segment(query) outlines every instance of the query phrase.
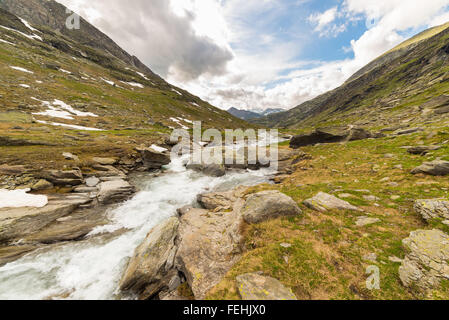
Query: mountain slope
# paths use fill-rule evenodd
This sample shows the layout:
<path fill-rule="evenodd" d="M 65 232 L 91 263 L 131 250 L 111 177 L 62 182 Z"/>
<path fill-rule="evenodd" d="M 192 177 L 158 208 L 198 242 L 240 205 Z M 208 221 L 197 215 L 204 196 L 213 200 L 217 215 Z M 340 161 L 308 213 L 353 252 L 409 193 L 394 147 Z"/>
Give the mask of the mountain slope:
<path fill-rule="evenodd" d="M 283 111 L 283 109 L 270 108 L 271 109 L 251 111 L 246 110 L 242 110 L 234 108 L 231 108 L 227 110 L 227 112 L 238 118 L 245 120 L 251 120 L 261 118 L 265 116 Z"/>
<path fill-rule="evenodd" d="M 449 92 L 449 29 L 447 24 L 436 28 L 428 30 L 400 45 L 396 48 L 375 60 L 359 71 L 340 87 L 308 101 L 289 111 L 269 116 L 254 122 L 265 125 L 294 128 L 309 126 L 321 126 L 350 124 L 376 126 L 386 126 L 403 122 L 413 122 L 438 121 L 447 116 L 446 109 L 442 108 L 436 110 L 432 108 L 444 107 L 447 103 L 444 95 Z"/>
<path fill-rule="evenodd" d="M 79 30 L 74 29 L 70 30 L 66 28 L 66 20 L 69 16 L 64 5 L 52 0 L 1 0 L 0 7 L 13 14 L 26 20 L 34 25 L 45 26 L 63 35 L 80 44 L 99 49 L 112 55 L 126 63 L 131 65 L 143 72 L 153 74 L 151 70 L 144 65 L 138 58 L 129 54 L 121 48 L 110 38 L 81 17 Z"/>
<path fill-rule="evenodd" d="M 192 129 L 192 121 L 202 121 L 203 127 L 224 128 L 246 128 L 249 124 L 213 106 L 188 92 L 172 86 L 156 75 L 144 72 L 102 50 L 89 47 L 44 26 L 30 25 L 0 8 L 0 116 L 0 164 L 26 164 L 36 168 L 63 166 L 62 152 L 71 152 L 87 159 L 91 156 L 125 155 L 132 153 L 136 146 L 164 141 L 163 136 L 176 128 Z"/>

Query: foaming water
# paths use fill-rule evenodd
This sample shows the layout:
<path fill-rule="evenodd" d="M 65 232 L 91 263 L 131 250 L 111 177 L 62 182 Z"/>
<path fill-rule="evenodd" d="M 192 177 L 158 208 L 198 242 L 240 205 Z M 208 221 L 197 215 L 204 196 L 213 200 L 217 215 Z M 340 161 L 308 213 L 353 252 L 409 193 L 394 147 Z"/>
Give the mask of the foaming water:
<path fill-rule="evenodd" d="M 143 189 L 131 199 L 109 213 L 110 224 L 96 228 L 85 241 L 73 242 L 38 250 L 20 259 L 0 268 L 0 299 L 46 299 L 50 298 L 71 299 L 120 299 L 118 285 L 127 262 L 136 248 L 144 239 L 146 235 L 152 228 L 166 219 L 176 214 L 176 209 L 194 203 L 197 194 L 211 190 L 232 188 L 239 185 L 253 185 L 266 182 L 270 173 L 269 168 L 258 171 L 231 172 L 220 178 L 213 178 L 185 169 L 185 158 L 176 158 L 167 168 L 166 173 L 147 182 Z M 110 234 L 117 231 L 115 236 Z M 127 232 L 120 232 L 125 228 Z"/>

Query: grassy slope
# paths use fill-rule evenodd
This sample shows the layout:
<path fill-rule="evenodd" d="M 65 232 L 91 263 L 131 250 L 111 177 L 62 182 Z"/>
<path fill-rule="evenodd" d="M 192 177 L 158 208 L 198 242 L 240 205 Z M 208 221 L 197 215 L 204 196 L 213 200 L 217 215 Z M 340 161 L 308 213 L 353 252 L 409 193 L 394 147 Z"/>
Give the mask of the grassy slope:
<path fill-rule="evenodd" d="M 430 229 L 437 227 L 449 233 L 449 228 L 436 220 L 428 225 L 412 210 L 414 199 L 449 197 L 449 180 L 445 177 L 414 176 L 410 174 L 410 170 L 424 161 L 439 158 L 449 160 L 449 128 L 443 124 L 427 127 L 425 132 L 399 137 L 306 147 L 302 150 L 312 155 L 313 159 L 299 163 L 291 177 L 280 185 L 263 185 L 253 188 L 254 192 L 267 189 L 277 189 L 292 197 L 304 211 L 303 217 L 281 218 L 247 227 L 246 238 L 246 251 L 240 262 L 232 268 L 223 281 L 209 293 L 208 299 L 239 299 L 235 281 L 236 276 L 248 272 L 262 271 L 267 275 L 273 276 L 292 289 L 299 299 L 415 299 L 420 298 L 449 299 L 449 282 L 444 282 L 440 288 L 426 296 L 402 286 L 398 274 L 399 264 L 388 260 L 392 256 L 404 258 L 405 253 L 401 241 L 416 229 Z M 348 211 L 330 211 L 323 214 L 310 210 L 301 203 L 320 191 L 327 192 L 337 196 L 346 193 L 354 195 L 345 200 L 364 209 L 370 216 L 380 218 L 380 223 L 360 228 L 355 226 L 356 217 L 367 214 Z M 443 148 L 424 157 L 409 154 L 401 147 L 419 144 L 443 144 Z M 366 290 L 366 268 L 373 264 L 380 268 L 381 290 Z M 376 253 L 378 258 L 376 263 L 364 261 L 362 257 L 370 253 Z M 364 195 L 373 195 L 379 198 L 377 205 L 363 198 Z M 280 243 L 291 243 L 291 248 L 281 248 Z M 403 165 L 401 170 L 396 165 Z"/>
<path fill-rule="evenodd" d="M 60 145 L 56 147 L 12 147 L 0 146 L 0 164 L 27 164 L 34 168 L 47 167 L 60 167 L 71 164 L 58 155 L 64 150 L 78 154 L 82 160 L 88 161 L 91 156 L 107 156 L 128 155 L 136 145 L 154 143 L 161 139 L 161 134 L 171 133 L 170 127 L 180 127 L 169 117 L 178 117 L 192 121 L 202 121 L 205 128 L 246 128 L 248 124 L 209 104 L 181 89 L 171 86 L 157 76 L 148 75 L 146 80 L 119 60 L 106 54 L 75 43 L 49 30 L 42 29 L 42 33 L 37 32 L 45 41 L 31 40 L 15 32 L 0 28 L 0 38 L 16 45 L 12 45 L 0 42 L 0 136 L 35 141 L 42 141 Z M 100 117 L 75 117 L 74 121 L 31 114 L 48 109 L 31 97 L 45 101 L 62 100 L 79 110 L 96 113 Z M 100 132 L 72 130 L 39 124 L 35 120 L 50 121 L 104 129 Z M 12 16 L 0 13 L 1 22 L 30 35 L 32 33 Z M 32 74 L 14 70 L 9 66 L 19 66 L 35 73 Z M 125 84 L 119 81 L 139 83 L 145 85 L 143 89 Z M 49 68 L 49 65 L 57 65 L 71 74 Z M 115 87 L 100 79 L 102 78 L 116 82 Z M 184 126 L 191 127 L 190 122 L 181 122 Z M 19 84 L 28 84 L 31 88 L 23 88 Z M 80 53 L 87 53 L 87 59 Z"/>

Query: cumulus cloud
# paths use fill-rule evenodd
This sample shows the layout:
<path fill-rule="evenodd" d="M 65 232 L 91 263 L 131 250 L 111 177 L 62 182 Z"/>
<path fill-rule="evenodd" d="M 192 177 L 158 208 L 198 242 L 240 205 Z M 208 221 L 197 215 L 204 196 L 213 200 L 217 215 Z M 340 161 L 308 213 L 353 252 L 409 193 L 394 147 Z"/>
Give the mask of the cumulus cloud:
<path fill-rule="evenodd" d="M 355 72 L 369 62 L 401 42 L 408 36 L 430 26 L 442 23 L 449 19 L 448 0 L 342 0 L 339 4 L 321 12 L 314 12 L 303 17 L 304 22 L 321 37 L 334 37 L 348 30 L 351 24 L 366 20 L 366 31 L 359 37 L 342 45 L 342 51 L 353 56 L 341 61 L 309 61 L 301 59 L 301 52 L 310 35 L 302 31 L 303 25 L 295 25 L 299 19 L 293 19 L 287 23 L 280 23 L 295 7 L 310 1 L 248 0 L 133 0 L 132 4 L 119 0 L 58 0 L 84 15 L 125 49 L 138 57 L 172 83 L 179 86 L 224 109 L 235 107 L 244 109 L 291 108 L 320 94 L 339 86 Z"/>
<path fill-rule="evenodd" d="M 219 75 L 225 73 L 227 63 L 234 58 L 230 47 L 222 43 L 217 43 L 216 38 L 212 39 L 207 33 L 199 33 L 195 25 L 202 22 L 203 15 L 198 18 L 198 9 L 191 1 L 145 0 L 133 0 L 132 4 L 121 0 L 92 1 L 86 0 L 58 0 L 62 3 L 75 10 L 100 29 L 111 37 L 121 46 L 131 53 L 137 56 L 152 69 L 164 77 L 172 77 L 181 81 L 188 81 L 197 78 L 203 74 Z"/>

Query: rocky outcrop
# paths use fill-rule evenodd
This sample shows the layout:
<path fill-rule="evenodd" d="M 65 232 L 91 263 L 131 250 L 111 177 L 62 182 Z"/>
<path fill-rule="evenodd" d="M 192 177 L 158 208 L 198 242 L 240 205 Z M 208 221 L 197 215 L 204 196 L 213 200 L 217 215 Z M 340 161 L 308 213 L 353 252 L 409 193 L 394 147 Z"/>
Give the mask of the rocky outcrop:
<path fill-rule="evenodd" d="M 344 127 L 336 127 L 332 128 L 326 128 L 316 129 L 313 133 L 294 136 L 291 140 L 290 145 L 291 148 L 297 148 L 306 146 L 313 145 L 320 143 L 334 143 L 346 141 L 352 141 L 365 139 L 373 137 L 371 133 L 362 128 Z"/>
<path fill-rule="evenodd" d="M 421 174 L 419 173 L 426 174 L 436 176 L 442 176 L 449 175 L 449 161 L 438 160 L 434 160 L 436 161 L 422 163 L 422 165 L 412 170 L 412 174 Z"/>
<path fill-rule="evenodd" d="M 435 288 L 439 285 L 441 280 L 449 280 L 449 236 L 442 231 L 433 229 L 435 230 L 418 230 L 411 233 L 409 237 L 403 240 L 403 244 L 408 252 L 399 269 L 399 275 L 402 282 L 406 287 L 416 287 L 424 291 Z"/>
<path fill-rule="evenodd" d="M 427 221 L 437 218 L 446 219 L 444 220 L 449 220 L 449 201 L 434 199 L 428 200 L 416 200 L 414 204 L 414 208 L 415 212 L 419 214 Z"/>
<path fill-rule="evenodd" d="M 407 152 L 411 154 L 418 155 L 424 155 L 431 151 L 433 151 L 437 150 L 441 148 L 440 146 L 414 146 L 416 147 L 411 147 L 407 149 Z"/>
<path fill-rule="evenodd" d="M 0 209 L 0 243 L 6 243 L 25 238 L 29 234 L 39 231 L 51 223 L 70 214 L 80 206 L 92 201 L 90 198 L 83 195 L 61 195 L 49 197 L 49 201 L 47 205 L 41 208 L 28 207 L 24 208 L 8 208 Z"/>
<path fill-rule="evenodd" d="M 239 198 L 243 198 L 244 194 L 248 187 L 239 187 L 230 191 L 222 192 L 206 193 L 198 195 L 197 198 L 198 203 L 205 209 L 211 210 L 222 209 L 227 210 L 231 208 L 233 203 L 237 201 Z"/>
<path fill-rule="evenodd" d="M 140 152 L 142 158 L 143 164 L 148 170 L 155 169 L 160 169 L 162 166 L 167 165 L 170 163 L 170 157 L 168 153 L 166 152 L 159 152 L 151 148 L 144 147 L 140 147 L 135 149 L 139 152 Z"/>
<path fill-rule="evenodd" d="M 306 206 L 313 210 L 321 212 L 325 212 L 329 210 L 346 210 L 363 211 L 357 207 L 352 205 L 346 201 L 342 200 L 331 195 L 320 191 L 317 195 L 310 199 L 305 200 L 304 203 Z"/>
<path fill-rule="evenodd" d="M 74 186 L 82 184 L 84 181 L 82 173 L 78 168 L 73 170 L 64 171 L 58 170 L 51 170 L 47 171 L 42 174 L 42 178 L 50 182 L 55 185 L 62 186 L 68 186 L 66 185 Z"/>
<path fill-rule="evenodd" d="M 109 204 L 119 202 L 128 199 L 135 192 L 135 188 L 126 181 L 122 179 L 115 179 L 117 180 L 106 181 L 99 184 L 98 201 L 102 204 Z"/>
<path fill-rule="evenodd" d="M 242 205 L 244 201 L 240 200 L 235 203 L 231 212 L 210 212 L 206 210 L 192 208 L 180 218 L 180 222 L 178 238 L 178 250 L 175 261 L 176 268 L 185 275 L 187 281 L 196 299 L 204 299 L 208 291 L 220 282 L 222 278 L 239 259 L 241 252 L 241 237 L 240 230 L 242 221 L 239 209 Z"/>
<path fill-rule="evenodd" d="M 264 191 L 249 196 L 244 205 L 241 211 L 242 216 L 245 222 L 252 224 L 255 223 L 259 223 L 274 218 L 285 216 L 292 216 L 301 214 L 302 211 L 294 200 L 278 191 Z"/>
<path fill-rule="evenodd" d="M 25 166 L 18 165 L 14 166 L 10 166 L 10 165 L 5 164 L 0 166 L 0 175 L 20 175 L 25 173 L 26 171 L 26 170 Z"/>
<path fill-rule="evenodd" d="M 242 300 L 297 300 L 296 296 L 295 296 L 291 290 L 287 288 L 281 283 L 277 280 L 271 277 L 263 276 L 259 274 L 255 273 L 250 273 L 241 275 L 236 278 L 238 289 Z"/>
<path fill-rule="evenodd" d="M 150 299 L 162 290 L 173 291 L 180 283 L 178 272 L 173 268 L 175 255 L 177 250 L 175 243 L 179 224 L 178 218 L 173 217 L 160 224 L 151 230 L 142 244 L 136 248 L 135 252 L 128 265 L 120 284 L 121 291 L 130 292 L 139 296 L 140 299 Z"/>

